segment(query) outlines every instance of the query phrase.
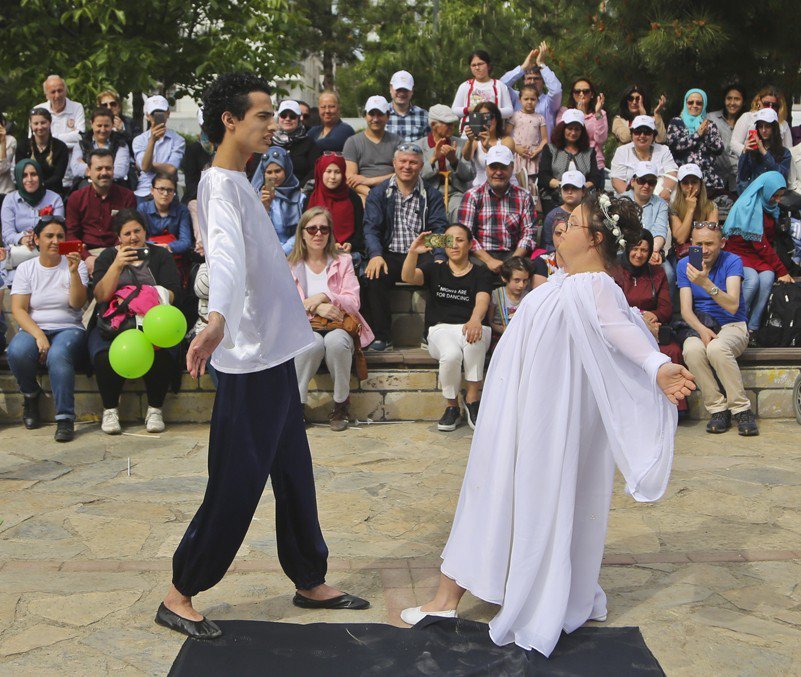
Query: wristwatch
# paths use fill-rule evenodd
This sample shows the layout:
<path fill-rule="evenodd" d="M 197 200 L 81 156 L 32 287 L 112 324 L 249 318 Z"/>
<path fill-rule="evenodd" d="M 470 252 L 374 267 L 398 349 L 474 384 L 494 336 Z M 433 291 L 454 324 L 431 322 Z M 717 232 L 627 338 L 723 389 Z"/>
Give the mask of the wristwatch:
<path fill-rule="evenodd" d="M 709 291 L 710 296 L 717 296 L 719 292 L 720 291 L 718 287 L 713 285 L 713 286 Z"/>

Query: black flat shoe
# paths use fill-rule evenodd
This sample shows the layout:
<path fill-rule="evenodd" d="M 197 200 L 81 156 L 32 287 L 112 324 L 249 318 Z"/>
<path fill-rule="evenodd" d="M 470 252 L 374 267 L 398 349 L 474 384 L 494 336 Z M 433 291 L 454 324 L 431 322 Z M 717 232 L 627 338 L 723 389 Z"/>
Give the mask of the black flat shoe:
<path fill-rule="evenodd" d="M 201 621 L 193 621 L 182 617 L 170 610 L 162 603 L 159 608 L 155 617 L 155 622 L 160 625 L 173 630 L 194 639 L 203 640 L 208 640 L 217 638 L 221 636 L 222 632 L 218 626 L 213 622 L 205 618 Z"/>
<path fill-rule="evenodd" d="M 298 593 L 296 593 L 293 599 L 293 604 L 299 607 L 309 609 L 350 609 L 359 610 L 366 609 L 370 607 L 369 601 L 353 595 L 345 594 L 332 598 L 324 600 L 313 600 Z"/>

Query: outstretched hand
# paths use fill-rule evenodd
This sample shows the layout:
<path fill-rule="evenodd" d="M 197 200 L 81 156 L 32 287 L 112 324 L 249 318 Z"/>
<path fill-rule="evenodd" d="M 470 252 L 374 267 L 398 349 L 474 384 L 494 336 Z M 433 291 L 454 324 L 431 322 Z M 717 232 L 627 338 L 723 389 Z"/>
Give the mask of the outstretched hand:
<path fill-rule="evenodd" d="M 187 369 L 194 379 L 206 373 L 206 365 L 212 354 L 224 337 L 225 322 L 223 317 L 217 313 L 210 313 L 208 326 L 194 337 L 187 352 L 186 361 Z"/>
<path fill-rule="evenodd" d="M 657 373 L 657 383 L 671 403 L 675 404 L 689 396 L 692 391 L 696 389 L 695 378 L 686 368 L 680 365 L 669 362 L 661 365 Z"/>

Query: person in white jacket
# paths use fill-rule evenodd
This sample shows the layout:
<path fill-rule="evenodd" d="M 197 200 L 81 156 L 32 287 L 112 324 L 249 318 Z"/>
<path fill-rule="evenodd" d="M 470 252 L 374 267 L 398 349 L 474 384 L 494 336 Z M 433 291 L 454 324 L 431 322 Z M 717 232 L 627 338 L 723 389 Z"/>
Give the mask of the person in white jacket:
<path fill-rule="evenodd" d="M 763 108 L 769 107 L 774 109 L 778 115 L 783 145 L 789 149 L 793 147 L 791 130 L 788 123 L 789 111 L 785 98 L 781 91 L 772 86 L 764 86 L 756 95 L 752 101 L 751 110 L 741 115 L 734 127 L 731 138 L 730 147 L 731 151 L 739 157 L 743 152 L 749 131 L 755 129 L 757 111 Z"/>

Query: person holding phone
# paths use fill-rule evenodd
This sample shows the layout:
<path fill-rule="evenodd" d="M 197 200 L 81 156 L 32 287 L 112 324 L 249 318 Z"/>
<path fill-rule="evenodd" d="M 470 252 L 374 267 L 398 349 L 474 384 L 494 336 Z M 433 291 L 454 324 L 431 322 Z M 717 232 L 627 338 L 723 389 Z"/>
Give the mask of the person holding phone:
<path fill-rule="evenodd" d="M 771 108 L 765 108 L 755 112 L 755 129 L 749 130 L 744 151 L 739 157 L 737 177 L 737 190 L 741 195 L 754 179 L 764 173 L 770 171 L 778 172 L 787 180 L 789 176 L 791 163 L 791 152 L 782 143 L 778 114 Z"/>
<path fill-rule="evenodd" d="M 732 151 L 739 157 L 744 151 L 749 131 L 755 128 L 756 114 L 761 109 L 770 108 L 776 111 L 779 121 L 782 144 L 789 149 L 793 147 L 792 134 L 788 123 L 791 111 L 781 90 L 771 85 L 766 85 L 759 90 L 753 98 L 751 104 L 751 109 L 740 116 L 733 129 L 730 146 Z"/>
<path fill-rule="evenodd" d="M 139 181 L 134 191 L 138 204 L 151 198 L 152 182 L 156 172 L 164 172 L 176 174 L 181 165 L 185 150 L 185 142 L 182 136 L 176 132 L 167 128 L 167 123 L 170 114 L 168 101 L 162 95 L 150 96 L 145 102 L 144 107 L 145 115 L 150 124 L 150 128 L 135 138 L 132 143 L 133 154 L 136 166 L 139 171 Z"/>
<path fill-rule="evenodd" d="M 87 297 L 88 272 L 78 253 L 60 254 L 60 246 L 65 242 L 66 228 L 63 216 L 52 215 L 41 218 L 33 230 L 34 245 L 38 250 L 38 257 L 24 262 L 17 267 L 11 292 L 11 308 L 13 316 L 20 328 L 8 347 L 8 362 L 24 397 L 23 422 L 27 429 L 34 429 L 40 426 L 39 403 L 42 391 L 37 381 L 38 370 L 43 364 L 47 368 L 55 405 L 55 441 L 68 442 L 74 439 L 74 386 L 75 370 L 86 363 L 86 334 L 82 321 L 82 309 Z"/>
<path fill-rule="evenodd" d="M 475 170 L 475 177 L 472 183 L 473 188 L 483 185 L 487 180 L 487 155 L 491 148 L 502 145 L 515 154 L 516 145 L 512 136 L 507 132 L 506 125 L 498 107 L 493 102 L 482 102 L 477 105 L 469 115 L 464 131 L 467 138 L 467 142 L 464 147 L 463 154 L 466 158 L 471 159 Z M 513 175 L 512 180 L 515 185 L 519 185 L 517 178 Z"/>

